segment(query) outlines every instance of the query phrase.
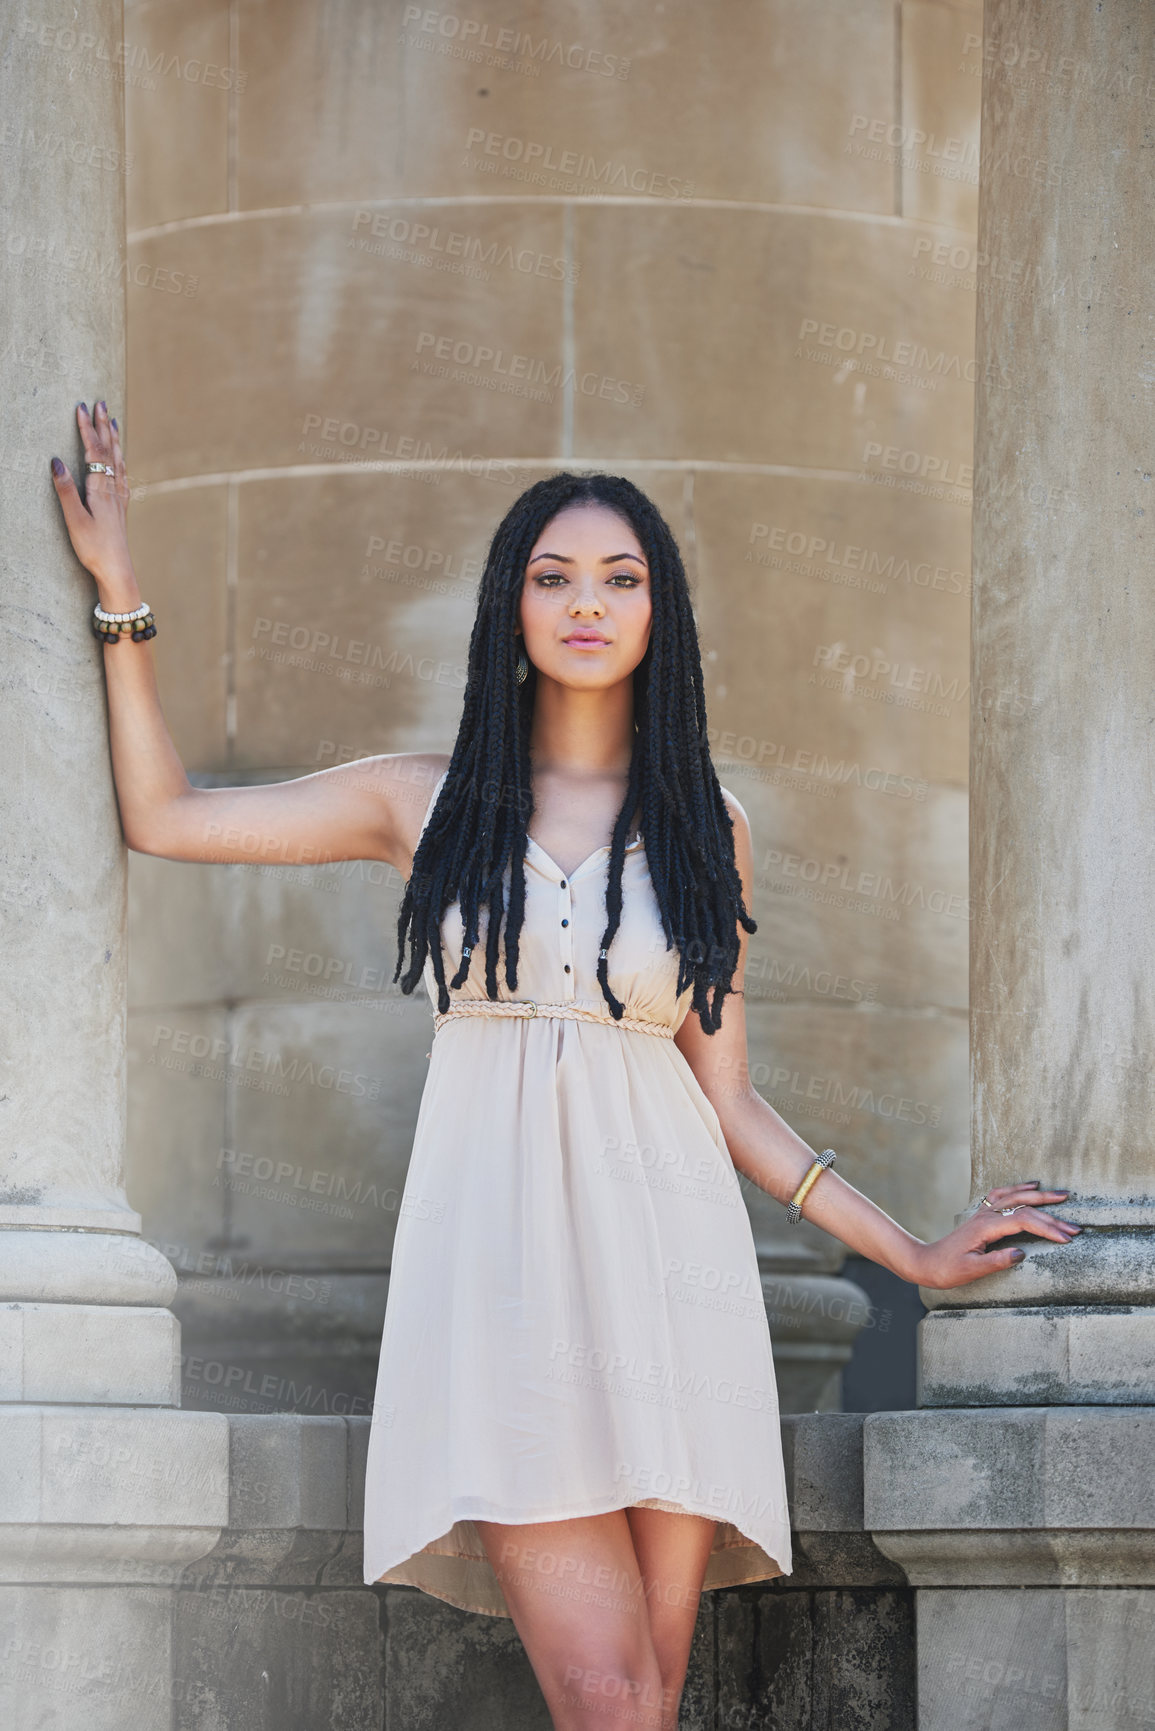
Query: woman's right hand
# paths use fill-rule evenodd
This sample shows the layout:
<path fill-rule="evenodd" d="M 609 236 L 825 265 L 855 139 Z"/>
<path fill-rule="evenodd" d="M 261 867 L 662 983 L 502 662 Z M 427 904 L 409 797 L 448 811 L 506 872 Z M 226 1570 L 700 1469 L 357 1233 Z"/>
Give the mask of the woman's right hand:
<path fill-rule="evenodd" d="M 115 475 L 86 473 L 85 496 L 82 500 L 77 485 L 66 465 L 57 456 L 52 459 L 53 478 L 72 546 L 81 563 L 97 581 L 99 589 L 120 589 L 136 584 L 128 545 L 126 519 L 129 491 L 118 432 L 103 401 L 97 403 L 92 417 L 84 403 L 77 404 L 77 419 L 83 441 L 86 462 L 104 462 L 114 466 Z"/>

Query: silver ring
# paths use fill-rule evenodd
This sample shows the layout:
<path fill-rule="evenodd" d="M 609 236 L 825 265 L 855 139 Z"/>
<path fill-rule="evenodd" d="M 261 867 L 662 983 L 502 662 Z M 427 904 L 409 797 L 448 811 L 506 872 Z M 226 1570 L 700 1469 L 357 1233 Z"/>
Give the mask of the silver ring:
<path fill-rule="evenodd" d="M 1008 1216 L 1012 1215 L 1020 1209 L 1028 1205 L 1023 1204 L 997 1209 L 985 1196 L 981 1200 L 981 1204 L 988 1207 L 991 1211 L 1000 1213 L 1004 1216 Z"/>
<path fill-rule="evenodd" d="M 92 474 L 97 473 L 102 473 L 115 477 L 115 467 L 100 462 L 87 462 L 85 466 L 88 473 Z"/>

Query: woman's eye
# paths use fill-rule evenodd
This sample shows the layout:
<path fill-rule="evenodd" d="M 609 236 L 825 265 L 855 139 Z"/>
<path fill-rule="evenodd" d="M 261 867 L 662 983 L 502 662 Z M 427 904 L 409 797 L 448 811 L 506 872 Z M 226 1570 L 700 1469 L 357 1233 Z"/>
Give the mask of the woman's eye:
<path fill-rule="evenodd" d="M 631 587 L 639 586 L 641 579 L 637 573 L 630 571 L 624 571 L 611 576 L 610 581 L 617 584 L 623 581 Z M 564 574 L 557 572 L 543 572 L 536 575 L 535 581 L 544 584 L 552 584 L 555 580 L 560 583 L 568 581 Z"/>

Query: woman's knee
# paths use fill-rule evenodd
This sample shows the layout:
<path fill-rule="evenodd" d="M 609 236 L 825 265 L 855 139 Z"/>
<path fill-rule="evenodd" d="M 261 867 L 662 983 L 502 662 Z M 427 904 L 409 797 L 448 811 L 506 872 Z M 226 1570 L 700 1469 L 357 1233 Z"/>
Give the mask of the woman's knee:
<path fill-rule="evenodd" d="M 576 1656 L 563 1667 L 558 1680 L 562 1704 L 570 1711 L 598 1716 L 597 1722 L 650 1727 L 656 1727 L 666 1722 L 677 1695 L 664 1686 L 658 1661 L 652 1651 L 639 1650 L 635 1647 Z"/>

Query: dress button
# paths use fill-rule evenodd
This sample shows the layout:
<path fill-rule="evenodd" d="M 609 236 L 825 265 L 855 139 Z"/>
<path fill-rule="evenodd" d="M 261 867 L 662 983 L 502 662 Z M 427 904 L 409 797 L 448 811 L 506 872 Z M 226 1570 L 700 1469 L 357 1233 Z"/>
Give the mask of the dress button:
<path fill-rule="evenodd" d="M 560 887 L 564 889 L 568 888 L 565 880 L 562 880 Z"/>
<path fill-rule="evenodd" d="M 563 918 L 561 922 L 562 927 L 568 927 L 569 922 L 567 918 Z"/>
<path fill-rule="evenodd" d="M 569 964 L 565 964 L 564 970 L 567 974 L 571 972 L 571 968 Z"/>

